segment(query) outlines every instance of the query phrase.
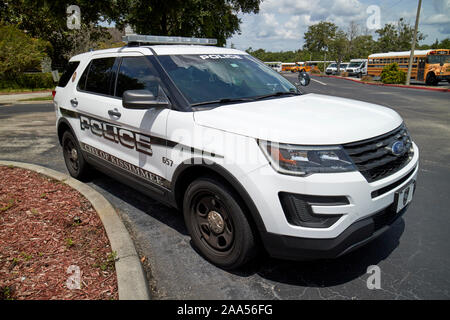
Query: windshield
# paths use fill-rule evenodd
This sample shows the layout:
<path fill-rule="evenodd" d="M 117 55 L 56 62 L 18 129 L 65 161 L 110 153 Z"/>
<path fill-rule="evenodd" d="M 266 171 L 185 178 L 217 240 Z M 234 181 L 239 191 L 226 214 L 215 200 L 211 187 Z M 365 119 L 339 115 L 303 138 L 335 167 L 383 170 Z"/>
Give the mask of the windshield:
<path fill-rule="evenodd" d="M 349 66 L 349 67 L 354 68 L 360 67 L 362 64 L 361 62 L 352 62 L 354 63 L 350 63 Z"/>
<path fill-rule="evenodd" d="M 449 63 L 450 63 L 450 55 L 430 55 L 428 58 L 428 63 L 431 64 Z"/>
<path fill-rule="evenodd" d="M 216 102 L 222 100 L 234 100 L 255 98 L 267 95 L 285 93 L 297 94 L 297 88 L 287 80 L 269 67 L 248 55 L 164 55 L 158 57 L 162 65 L 178 88 L 191 104 L 200 104 L 210 102 Z"/>
<path fill-rule="evenodd" d="M 328 68 L 336 68 L 337 66 L 337 64 L 330 64 Z"/>

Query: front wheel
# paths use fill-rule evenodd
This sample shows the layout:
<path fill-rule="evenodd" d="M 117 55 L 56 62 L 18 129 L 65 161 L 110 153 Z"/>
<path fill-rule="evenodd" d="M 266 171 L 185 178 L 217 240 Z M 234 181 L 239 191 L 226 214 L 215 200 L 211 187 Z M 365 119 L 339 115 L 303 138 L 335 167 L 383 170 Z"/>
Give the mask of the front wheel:
<path fill-rule="evenodd" d="M 193 244 L 207 260 L 220 267 L 226 269 L 235 269 L 243 265 L 251 259 L 256 253 L 256 243 L 253 231 L 238 199 L 232 190 L 227 186 L 212 178 L 201 178 L 191 183 L 186 191 L 183 204 L 183 211 L 186 225 L 191 237 Z"/>
<path fill-rule="evenodd" d="M 429 73 L 427 76 L 426 80 L 426 84 L 428 85 L 437 86 L 439 82 L 437 78 L 434 73 Z"/>

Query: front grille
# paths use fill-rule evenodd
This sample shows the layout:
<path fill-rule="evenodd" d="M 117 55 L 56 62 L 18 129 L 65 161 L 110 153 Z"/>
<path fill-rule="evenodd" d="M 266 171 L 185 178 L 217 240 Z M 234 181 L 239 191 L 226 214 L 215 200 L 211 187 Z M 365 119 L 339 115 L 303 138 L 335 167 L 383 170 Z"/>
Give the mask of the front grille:
<path fill-rule="evenodd" d="M 362 141 L 344 145 L 344 148 L 364 177 L 370 182 L 380 180 L 391 175 L 405 167 L 411 160 L 413 156 L 412 142 L 405 126 L 403 125 L 393 131 L 378 137 Z M 399 155 L 394 155 L 390 148 L 396 141 L 402 141 L 405 147 L 404 151 Z"/>
<path fill-rule="evenodd" d="M 382 195 L 394 189 L 399 186 L 410 178 L 414 173 L 417 167 L 417 165 L 415 168 L 410 171 L 407 175 L 393 183 L 383 188 L 373 191 L 371 194 L 372 199 Z"/>

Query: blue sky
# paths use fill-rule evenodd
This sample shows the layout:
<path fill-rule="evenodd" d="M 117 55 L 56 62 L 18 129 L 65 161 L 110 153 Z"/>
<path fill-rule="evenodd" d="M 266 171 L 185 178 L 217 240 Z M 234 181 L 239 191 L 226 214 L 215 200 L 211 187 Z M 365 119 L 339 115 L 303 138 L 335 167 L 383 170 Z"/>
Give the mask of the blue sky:
<path fill-rule="evenodd" d="M 258 14 L 242 15 L 241 35 L 234 35 L 228 42 L 228 46 L 232 43 L 239 49 L 246 49 L 250 46 L 254 49 L 262 48 L 269 51 L 296 50 L 302 47 L 304 42 L 303 35 L 308 26 L 323 21 L 332 21 L 345 30 L 351 21 L 355 22 L 363 29 L 367 29 L 367 20 L 374 22 L 367 10 L 371 5 L 379 8 L 381 25 L 396 21 L 402 16 L 414 26 L 418 0 L 263 0 Z M 450 36 L 450 0 L 423 0 L 420 21 L 420 30 L 428 36 L 422 43 L 432 44 L 436 39 L 441 40 Z M 374 30 L 368 30 L 374 35 Z"/>

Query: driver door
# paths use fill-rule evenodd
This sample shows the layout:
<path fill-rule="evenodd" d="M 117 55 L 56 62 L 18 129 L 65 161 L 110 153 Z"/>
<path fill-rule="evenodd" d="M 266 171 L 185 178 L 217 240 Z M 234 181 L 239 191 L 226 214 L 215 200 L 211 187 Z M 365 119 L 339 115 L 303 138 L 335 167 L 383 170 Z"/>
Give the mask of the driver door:
<path fill-rule="evenodd" d="M 139 52 L 127 52 L 120 54 L 113 100 L 108 109 L 108 114 L 110 121 L 119 126 L 117 134 L 118 143 L 115 144 L 117 158 L 128 163 L 118 164 L 131 174 L 148 182 L 152 185 L 156 185 L 167 189 L 169 185 L 166 179 L 167 175 L 166 165 L 162 162 L 167 153 L 166 142 L 166 122 L 170 109 L 154 107 L 146 110 L 124 108 L 122 104 L 122 94 L 128 90 L 149 90 L 156 96 L 159 88 L 162 84 L 158 74 L 148 57 Z"/>

